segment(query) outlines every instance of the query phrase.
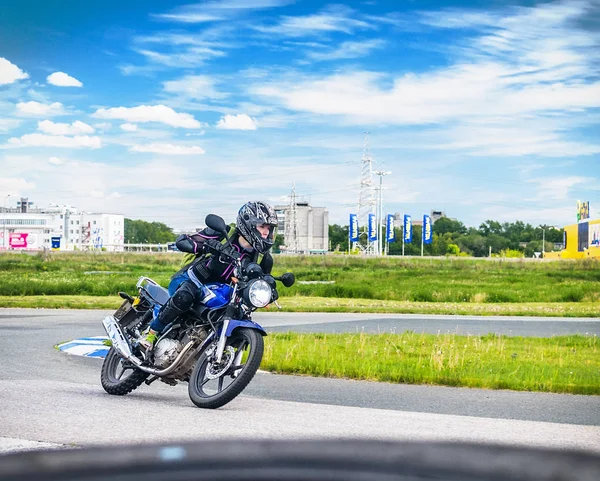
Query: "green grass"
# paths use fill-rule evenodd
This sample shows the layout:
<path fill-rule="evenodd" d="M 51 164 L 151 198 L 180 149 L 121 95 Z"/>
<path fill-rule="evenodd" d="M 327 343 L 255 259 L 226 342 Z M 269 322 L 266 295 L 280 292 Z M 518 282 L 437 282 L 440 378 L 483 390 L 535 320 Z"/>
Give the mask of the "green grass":
<path fill-rule="evenodd" d="M 297 296 L 295 297 L 285 297 L 279 300 L 283 312 L 339 312 L 368 313 L 433 314 L 482 315 L 491 316 L 500 315 L 558 317 L 599 317 L 600 304 L 591 302 L 565 303 L 457 303 L 390 301 L 367 299 L 345 299 Z M 0 308 L 41 308 L 56 309 L 60 308 L 77 309 L 116 309 L 122 304 L 122 299 L 116 295 L 112 296 L 55 295 L 45 296 L 0 296 Z M 268 311 L 273 312 L 278 310 L 271 305 Z"/>
<path fill-rule="evenodd" d="M 292 270 L 299 282 L 289 289 L 279 289 L 282 297 L 291 296 L 443 303 L 541 303 L 600 302 L 600 260 L 537 262 L 523 259 L 519 260 L 428 259 L 392 257 L 374 259 L 351 256 L 277 256 L 275 260 L 275 274 Z M 136 279 L 141 275 L 147 275 L 166 287 L 172 274 L 178 269 L 181 255 L 173 253 L 124 253 L 120 254 L 100 253 L 47 253 L 43 255 L 31 255 L 16 253 L 1 253 L 0 258 L 0 296 L 63 295 L 111 296 L 120 291 L 134 292 Z M 333 283 L 323 284 L 302 284 L 301 281 L 328 281 Z"/>
<path fill-rule="evenodd" d="M 452 314 L 572 316 L 595 317 L 600 311 L 600 260 L 566 261 L 509 260 L 505 259 L 491 260 L 455 258 L 428 259 L 395 257 L 375 258 L 332 256 L 276 256 L 274 274 L 293 271 L 298 281 L 291 289 L 280 288 L 281 303 L 289 311 L 428 313 Z M 134 294 L 137 278 L 143 274 L 167 287 L 171 275 L 180 267 L 181 255 L 176 253 L 83 253 L 49 252 L 42 254 L 0 252 L 0 307 L 113 308 L 119 301 L 116 293 L 123 291 Z"/>
<path fill-rule="evenodd" d="M 597 336 L 564 336 L 549 338 L 526 338 L 491 335 L 479 336 L 461 336 L 453 334 L 433 335 L 407 332 L 402 334 L 303 334 L 287 333 L 273 334 L 265 338 L 265 352 L 261 368 L 278 373 L 401 383 L 438 385 L 596 395 L 600 394 L 600 360 Z"/>

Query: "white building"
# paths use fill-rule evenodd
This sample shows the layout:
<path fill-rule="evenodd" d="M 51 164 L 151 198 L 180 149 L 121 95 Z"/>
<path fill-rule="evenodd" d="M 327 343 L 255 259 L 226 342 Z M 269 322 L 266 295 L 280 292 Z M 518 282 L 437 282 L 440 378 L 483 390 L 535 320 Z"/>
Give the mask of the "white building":
<path fill-rule="evenodd" d="M 2 208 L 0 219 L 0 250 L 35 250 L 44 249 L 67 250 L 79 250 L 102 249 L 109 251 L 122 251 L 124 242 L 124 216 L 119 214 L 92 213 L 80 211 L 72 206 L 64 206 L 53 205 L 43 208 L 34 207 L 25 199 L 21 199 L 16 208 L 12 207 Z"/>
<path fill-rule="evenodd" d="M 276 205 L 275 209 L 279 219 L 278 234 L 284 236 L 285 244 L 280 247 L 283 252 L 311 254 L 318 253 L 325 253 L 329 248 L 329 239 L 328 235 L 329 225 L 329 213 L 325 207 L 311 207 L 308 202 L 297 202 L 294 209 L 291 205 Z"/>

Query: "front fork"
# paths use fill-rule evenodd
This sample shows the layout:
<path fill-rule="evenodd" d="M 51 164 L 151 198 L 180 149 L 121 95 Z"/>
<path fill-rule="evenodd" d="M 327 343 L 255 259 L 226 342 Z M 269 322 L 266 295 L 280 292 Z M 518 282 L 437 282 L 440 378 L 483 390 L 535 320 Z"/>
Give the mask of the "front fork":
<path fill-rule="evenodd" d="M 219 339 L 217 343 L 216 352 L 215 350 L 216 363 L 220 363 L 222 359 L 227 339 L 227 333 L 229 325 L 230 319 L 225 319 L 221 328 L 221 333 Z"/>

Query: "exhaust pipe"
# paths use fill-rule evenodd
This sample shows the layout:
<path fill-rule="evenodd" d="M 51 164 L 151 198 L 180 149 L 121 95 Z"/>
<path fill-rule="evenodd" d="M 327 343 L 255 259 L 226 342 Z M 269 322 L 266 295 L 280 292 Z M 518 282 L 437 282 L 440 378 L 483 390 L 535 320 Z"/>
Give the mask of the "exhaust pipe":
<path fill-rule="evenodd" d="M 139 369 L 145 372 L 161 377 L 167 375 L 178 368 L 179 363 L 188 352 L 194 348 L 195 342 L 189 342 L 182 350 L 172 364 L 165 369 L 161 370 L 156 369 L 145 366 L 142 366 L 142 360 L 132 354 L 130 345 L 122 330 L 120 325 L 114 316 L 107 316 L 102 322 L 105 330 L 111 341 L 112 345 L 120 356 L 131 362 Z M 212 331 L 197 349 L 197 351 L 201 351 L 206 344 L 212 341 L 214 335 Z"/>

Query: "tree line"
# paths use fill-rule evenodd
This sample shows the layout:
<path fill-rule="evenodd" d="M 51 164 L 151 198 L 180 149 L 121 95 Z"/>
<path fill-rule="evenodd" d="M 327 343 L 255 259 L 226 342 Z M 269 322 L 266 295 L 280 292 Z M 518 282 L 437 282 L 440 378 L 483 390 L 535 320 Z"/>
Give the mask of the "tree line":
<path fill-rule="evenodd" d="M 157 222 L 148 222 L 141 220 L 134 220 L 126 218 L 124 220 L 124 240 L 126 244 L 163 244 L 173 242 L 176 237 L 172 229 L 163 223 Z"/>
<path fill-rule="evenodd" d="M 488 256 L 490 252 L 497 255 L 507 255 L 532 257 L 534 253 L 542 251 L 542 240 L 545 239 L 544 250 L 548 252 L 554 250 L 555 244 L 563 244 L 563 230 L 546 225 L 532 226 L 521 221 L 500 223 L 492 220 L 485 221 L 478 228 L 472 227 L 467 227 L 460 221 L 446 217 L 442 217 L 433 223 L 433 232 L 431 244 L 424 244 L 424 255 L 440 256 L 445 255 L 467 255 L 477 257 L 483 257 Z M 329 225 L 329 232 L 330 250 L 348 251 L 348 236 L 349 226 Z M 420 255 L 422 228 L 418 225 L 413 225 L 413 241 L 404 245 L 404 255 Z M 392 255 L 402 255 L 402 228 L 395 228 L 395 242 L 389 244 L 388 253 Z M 363 245 L 366 241 L 364 234 L 361 239 Z"/>
<path fill-rule="evenodd" d="M 484 221 L 478 228 L 468 227 L 458 220 L 442 217 L 433 223 L 432 243 L 424 245 L 424 255 L 440 256 L 445 255 L 466 255 L 478 257 L 488 256 L 490 252 L 497 255 L 523 255 L 530 257 L 536 252 L 542 251 L 542 239 L 545 238 L 544 251 L 553 251 L 556 244 L 563 243 L 563 230 L 545 225 L 533 226 L 520 221 L 502 223 L 491 220 Z M 175 241 L 176 235 L 171 228 L 161 222 L 148 222 L 141 220 L 134 220 L 125 218 L 125 243 L 140 244 L 163 244 Z M 335 251 L 348 252 L 349 226 L 329 225 L 329 236 L 330 250 Z M 404 245 L 404 255 L 421 255 L 421 226 L 413 225 L 413 241 Z M 388 255 L 402 255 L 402 228 L 395 228 L 395 242 L 389 244 Z M 273 250 L 278 253 L 279 246 L 286 243 L 282 236 L 277 236 Z M 361 243 L 366 244 L 365 236 L 361 236 Z"/>

